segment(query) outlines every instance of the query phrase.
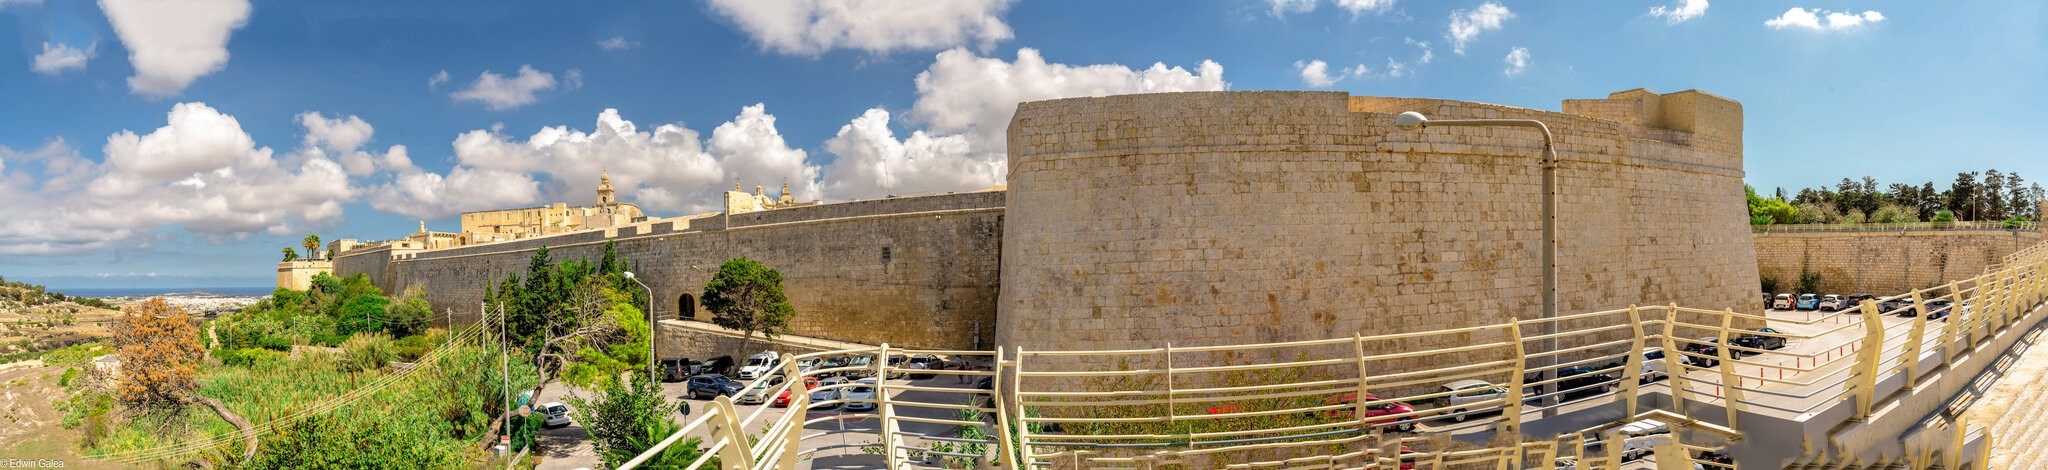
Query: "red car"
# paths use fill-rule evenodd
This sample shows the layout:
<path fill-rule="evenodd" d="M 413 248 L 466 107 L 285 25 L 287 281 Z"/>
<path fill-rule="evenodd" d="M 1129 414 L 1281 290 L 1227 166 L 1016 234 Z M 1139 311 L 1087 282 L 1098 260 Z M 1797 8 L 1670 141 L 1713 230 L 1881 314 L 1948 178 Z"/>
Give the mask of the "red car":
<path fill-rule="evenodd" d="M 1411 420 L 1393 427 L 1394 431 L 1413 432 L 1415 428 L 1414 416 L 1373 420 L 1369 419 L 1375 417 L 1408 413 L 1412 413 L 1416 410 L 1409 404 L 1402 402 L 1390 402 L 1370 405 L 1366 406 L 1367 424 L 1375 424 L 1390 423 L 1401 420 Z M 1353 404 L 1357 402 L 1358 394 L 1354 392 L 1329 398 L 1327 404 Z M 1354 411 L 1350 409 L 1330 410 L 1325 412 L 1325 417 L 1350 419 L 1353 415 Z M 1368 392 L 1365 396 L 1366 401 L 1377 401 L 1382 399 Z"/>
<path fill-rule="evenodd" d="M 780 392 L 772 401 L 770 406 L 775 407 L 785 407 L 789 406 L 791 398 L 791 394 L 795 387 Z M 815 377 L 805 376 L 802 384 L 803 392 L 807 393 L 811 389 L 817 387 L 818 381 Z"/>

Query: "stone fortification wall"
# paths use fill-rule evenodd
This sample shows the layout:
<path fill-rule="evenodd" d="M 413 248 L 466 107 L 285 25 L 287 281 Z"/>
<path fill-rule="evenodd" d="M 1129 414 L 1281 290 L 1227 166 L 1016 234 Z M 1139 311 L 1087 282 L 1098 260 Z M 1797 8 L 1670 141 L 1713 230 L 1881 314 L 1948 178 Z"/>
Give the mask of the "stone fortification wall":
<path fill-rule="evenodd" d="M 2037 231 L 1977 230 L 1926 230 L 1922 231 L 1817 232 L 1774 232 L 1753 234 L 1760 277 L 1775 279 L 1780 292 L 1796 293 L 1802 272 L 1820 274 L 1820 293 L 1889 295 L 1944 284 L 1950 281 L 1977 276 L 2012 252 L 2042 241 L 2045 235 Z"/>
<path fill-rule="evenodd" d="M 619 255 L 631 261 L 636 275 L 653 289 L 656 314 L 666 319 L 686 315 L 708 320 L 709 312 L 696 305 L 705 283 L 723 260 L 744 256 L 780 270 L 797 316 L 792 325 L 798 335 L 873 344 L 884 342 L 919 347 L 974 348 L 976 327 L 982 328 L 980 347 L 987 348 L 993 335 L 1004 193 L 977 192 L 805 206 L 726 216 L 660 220 L 609 229 L 449 249 L 392 254 L 373 250 L 344 253 L 337 274 L 368 273 L 388 292 L 423 285 L 434 308 L 456 311 L 456 321 L 473 321 L 486 288 L 509 275 L 523 272 L 535 249 L 546 245 L 555 259 L 600 259 L 605 241 L 615 241 Z"/>
<path fill-rule="evenodd" d="M 1540 317 L 1540 134 L 1527 128 L 1441 127 L 1405 132 L 1392 125 L 1396 112 L 1416 110 L 1434 118 L 1540 118 L 1556 136 L 1560 167 L 1560 312 L 1568 313 L 1665 303 L 1754 311 L 1755 260 L 1742 195 L 1741 110 L 1735 101 L 1695 91 L 1662 95 L 1634 89 L 1603 100 L 1568 100 L 1563 113 L 1448 100 L 1359 97 L 1333 92 L 1201 92 L 1066 99 L 1021 104 L 1009 129 L 1009 217 L 1004 226 L 998 342 L 1032 350 L 1143 348 L 1243 344 L 1445 329 Z M 1448 348 L 1481 338 L 1438 334 L 1410 347 Z"/>

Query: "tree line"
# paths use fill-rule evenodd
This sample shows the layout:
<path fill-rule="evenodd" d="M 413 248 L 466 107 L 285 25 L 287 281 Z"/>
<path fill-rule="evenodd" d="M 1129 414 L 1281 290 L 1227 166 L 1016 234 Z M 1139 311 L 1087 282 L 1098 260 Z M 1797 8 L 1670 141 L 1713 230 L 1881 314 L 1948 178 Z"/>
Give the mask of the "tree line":
<path fill-rule="evenodd" d="M 1844 178 L 1836 185 L 1802 188 L 1789 195 L 1782 186 L 1769 196 L 1759 195 L 1753 187 L 1745 186 L 1752 225 L 1828 223 L 1889 223 L 1967 221 L 2005 221 L 2011 223 L 2028 220 L 2038 220 L 2043 189 L 2038 183 L 2028 183 L 2017 173 L 1989 169 L 1982 172 L 1959 172 L 1946 189 L 1937 189 L 1934 182 L 1881 184 L 1872 177 Z"/>

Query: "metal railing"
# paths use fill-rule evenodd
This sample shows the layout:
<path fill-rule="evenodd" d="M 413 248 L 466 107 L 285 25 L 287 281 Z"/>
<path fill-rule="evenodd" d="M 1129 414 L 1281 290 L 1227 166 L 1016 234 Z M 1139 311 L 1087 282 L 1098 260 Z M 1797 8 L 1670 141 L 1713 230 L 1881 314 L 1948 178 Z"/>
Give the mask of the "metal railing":
<path fill-rule="evenodd" d="M 873 377 L 875 393 L 856 396 L 835 392 L 864 386 L 852 381 L 792 392 L 788 413 L 766 419 L 766 406 L 744 415 L 724 396 L 670 438 L 620 468 L 633 468 L 689 434 L 704 437 L 705 455 L 688 468 L 702 467 L 715 455 L 725 468 L 789 468 L 820 457 L 868 456 L 891 469 L 930 466 L 935 459 L 975 468 L 1148 468 L 1165 465 L 1208 468 L 1396 468 L 1408 461 L 1429 469 L 1484 464 L 1501 468 L 1572 461 L 1580 468 L 1617 468 L 1628 442 L 1644 440 L 1605 429 L 1584 429 L 1550 438 L 1526 436 L 1522 426 L 1540 420 L 1541 412 L 1611 405 L 1630 420 L 1654 419 L 1690 430 L 1737 438 L 1739 411 L 1804 415 L 1849 402 L 1851 420 L 1865 419 L 1891 395 L 1877 386 L 1887 378 L 1903 377 L 1907 388 L 1944 374 L 1977 372 L 1919 365 L 1929 359 L 1952 365 L 1959 354 L 2019 332 L 2007 327 L 2031 318 L 2048 297 L 2048 248 L 2043 244 L 2022 249 L 1977 277 L 1861 303 L 1841 311 L 1764 315 L 1676 306 L 1642 306 L 1462 328 L 1264 344 L 1087 351 L 933 351 L 878 347 L 786 356 L 772 377 Z M 903 358 L 928 355 L 984 366 L 947 370 L 912 369 Z M 1707 468 L 1728 467 L 1694 459 L 1704 448 L 1667 439 L 1652 446 Z M 957 380 L 890 380 L 906 374 L 989 379 L 987 388 L 958 386 Z M 873 411 L 818 414 L 797 411 L 853 404 Z M 876 425 L 850 431 L 825 429 L 835 422 L 872 419 Z M 1547 407 L 1540 391 L 1548 383 L 1567 399 Z M 839 444 L 829 437 L 852 433 L 875 439 L 862 444 Z M 947 427 L 981 429 L 979 440 L 949 435 Z M 769 397 L 805 382 L 798 378 L 770 388 Z M 1693 416 L 1689 404 L 1711 405 L 1714 416 Z M 1668 394 L 1668 406 L 1650 407 L 1649 393 Z M 1532 349 L 1550 339 L 1563 340 L 1554 352 Z M 1556 366 L 1536 367 L 1544 356 L 1557 356 Z M 1544 322 L 1556 322 L 1556 334 L 1542 335 Z M 1752 331 L 1767 323 L 1779 332 Z"/>
<path fill-rule="evenodd" d="M 1911 231 L 1934 230 L 2007 230 L 2040 231 L 2039 225 L 2031 221 L 2017 221 L 2010 223 L 1999 221 L 1957 221 L 1953 222 L 1871 223 L 1817 224 L 1780 224 L 1752 225 L 1753 232 L 1760 233 L 1783 232 L 1859 231 Z"/>

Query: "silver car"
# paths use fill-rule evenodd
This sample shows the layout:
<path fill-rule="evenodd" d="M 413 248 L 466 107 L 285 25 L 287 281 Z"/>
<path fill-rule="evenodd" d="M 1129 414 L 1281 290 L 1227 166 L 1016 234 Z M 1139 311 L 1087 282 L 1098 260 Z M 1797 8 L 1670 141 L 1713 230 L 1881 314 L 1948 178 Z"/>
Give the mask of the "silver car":
<path fill-rule="evenodd" d="M 735 404 L 758 404 L 763 403 L 771 396 L 769 392 L 784 381 L 781 375 L 773 375 L 755 382 L 735 399 Z"/>
<path fill-rule="evenodd" d="M 831 377 L 819 382 L 818 388 L 810 393 L 811 408 L 818 409 L 828 409 L 840 407 L 839 403 L 824 404 L 827 402 L 841 399 L 844 388 L 826 388 L 828 387 L 847 383 L 845 379 L 840 377 Z"/>
<path fill-rule="evenodd" d="M 849 401 L 844 408 L 849 411 L 863 411 L 875 409 L 877 405 L 875 401 L 878 395 L 877 380 L 873 378 L 863 378 L 856 382 L 854 387 L 848 389 L 842 398 Z"/>

